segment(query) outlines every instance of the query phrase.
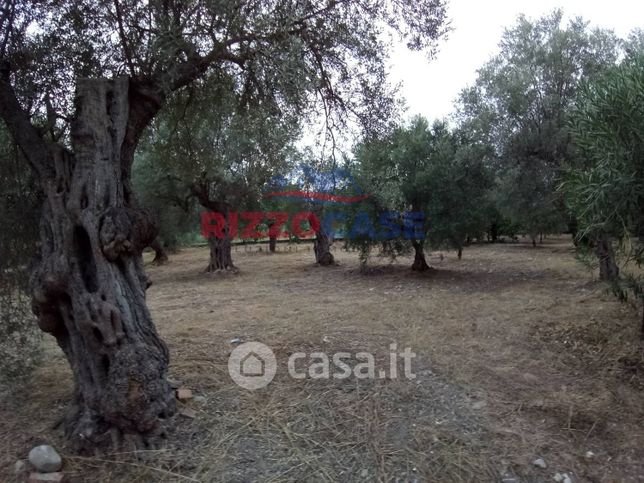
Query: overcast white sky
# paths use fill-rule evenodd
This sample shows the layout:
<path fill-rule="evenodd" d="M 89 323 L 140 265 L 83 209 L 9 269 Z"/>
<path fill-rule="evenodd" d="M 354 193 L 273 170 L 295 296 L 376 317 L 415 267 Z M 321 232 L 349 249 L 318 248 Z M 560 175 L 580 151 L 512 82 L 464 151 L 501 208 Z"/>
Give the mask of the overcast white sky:
<path fill-rule="evenodd" d="M 518 14 L 523 13 L 532 18 L 537 18 L 559 7 L 563 9 L 566 18 L 581 16 L 595 26 L 613 29 L 618 36 L 625 38 L 634 27 L 644 27 L 644 1 L 633 0 L 451 0 L 448 7 L 448 13 L 453 29 L 447 40 L 441 43 L 439 54 L 429 62 L 423 54 L 410 52 L 402 45 L 392 54 L 391 78 L 393 82 L 402 82 L 402 93 L 407 100 L 408 116 L 421 114 L 430 119 L 446 117 L 452 112 L 454 99 L 462 88 L 473 83 L 476 77 L 476 70 L 497 52 L 497 45 L 505 28 L 514 24 Z"/>

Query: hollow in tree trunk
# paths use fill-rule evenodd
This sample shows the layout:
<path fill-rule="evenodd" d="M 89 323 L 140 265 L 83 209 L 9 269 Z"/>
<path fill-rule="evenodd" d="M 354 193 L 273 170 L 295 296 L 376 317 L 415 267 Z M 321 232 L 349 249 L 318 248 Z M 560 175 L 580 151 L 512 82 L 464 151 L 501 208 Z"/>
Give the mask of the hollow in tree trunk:
<path fill-rule="evenodd" d="M 619 268 L 616 263 L 614 250 L 610 238 L 607 234 L 600 234 L 597 238 L 595 250 L 599 260 L 600 276 L 600 280 L 605 281 L 612 281 L 617 280 L 619 273 Z"/>
<path fill-rule="evenodd" d="M 423 241 L 412 240 L 412 245 L 414 249 L 415 253 L 414 261 L 412 265 L 412 270 L 421 272 L 429 270 L 429 266 L 426 261 L 424 253 Z"/>
<path fill-rule="evenodd" d="M 151 244 L 150 243 L 150 248 L 155 252 L 155 256 L 152 263 L 156 265 L 161 265 L 166 264 L 169 260 L 168 256 L 162 243 L 159 238 L 155 238 Z"/>
<path fill-rule="evenodd" d="M 166 378 L 169 356 L 167 348 L 158 335 L 147 307 L 145 293 L 148 283 L 143 267 L 141 251 L 155 239 L 156 231 L 147 214 L 136 208 L 130 189 L 129 171 L 133 150 L 123 149 L 129 110 L 128 79 L 112 79 L 78 80 L 76 95 L 77 111 L 71 134 L 73 153 L 59 147 L 52 149 L 52 171 L 40 177 L 46 199 L 41 222 L 41 249 L 32 274 L 33 305 L 41 329 L 55 337 L 71 366 L 75 383 L 73 403 L 64 422 L 66 433 L 77 445 L 78 450 L 135 443 L 137 447 L 152 447 L 163 434 L 162 419 L 174 412 L 175 398 Z"/>

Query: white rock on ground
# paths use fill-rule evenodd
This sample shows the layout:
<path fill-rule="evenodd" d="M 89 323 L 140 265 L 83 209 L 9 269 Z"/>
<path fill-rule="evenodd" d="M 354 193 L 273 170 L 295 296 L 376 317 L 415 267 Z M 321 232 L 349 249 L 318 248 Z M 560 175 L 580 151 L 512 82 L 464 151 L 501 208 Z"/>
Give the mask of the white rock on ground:
<path fill-rule="evenodd" d="M 50 473 L 57 472 L 62 466 L 62 461 L 61 457 L 54 448 L 48 445 L 41 445 L 33 448 L 30 452 L 28 458 L 30 463 L 38 472 L 45 473 Z"/>
<path fill-rule="evenodd" d="M 554 477 L 553 478 L 554 480 L 560 483 L 573 483 L 572 479 L 571 479 L 567 473 L 556 473 Z"/>
<path fill-rule="evenodd" d="M 533 465 L 543 469 L 547 468 L 547 465 L 544 459 L 543 458 L 539 458 L 533 461 Z"/>

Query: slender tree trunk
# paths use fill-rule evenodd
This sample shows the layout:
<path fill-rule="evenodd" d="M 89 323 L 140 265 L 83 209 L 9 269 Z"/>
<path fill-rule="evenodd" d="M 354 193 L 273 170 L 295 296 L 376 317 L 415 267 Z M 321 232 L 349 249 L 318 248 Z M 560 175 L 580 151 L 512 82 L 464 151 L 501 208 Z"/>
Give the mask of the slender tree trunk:
<path fill-rule="evenodd" d="M 333 265 L 335 261 L 330 249 L 332 242 L 331 238 L 328 234 L 323 231 L 322 226 L 316 233 L 314 244 L 314 248 L 316 263 L 317 263 L 323 266 L 328 266 Z"/>
<path fill-rule="evenodd" d="M 459 260 L 463 259 L 462 258 L 462 256 L 463 248 L 459 246 L 458 248 L 458 252 L 457 255 Z"/>
<path fill-rule="evenodd" d="M 74 155 L 60 148 L 53 150 L 55 177 L 42 180 L 46 198 L 41 223 L 41 250 L 31 277 L 33 304 L 41 329 L 53 335 L 70 363 L 75 383 L 73 402 L 65 422 L 66 433 L 81 450 L 132 442 L 138 447 L 152 445 L 163 435 L 161 420 L 175 411 L 175 397 L 166 379 L 169 356 L 167 348 L 156 332 L 145 298 L 148 280 L 144 272 L 141 253 L 154 239 L 156 233 L 148 215 L 136 208 L 129 186 L 129 154 L 122 150 L 129 110 L 128 80 L 78 80 L 76 97 L 77 115 L 71 131 Z"/>
<path fill-rule="evenodd" d="M 421 272 L 429 270 L 429 266 L 426 261 L 424 253 L 423 243 L 422 241 L 412 240 L 412 245 L 415 251 L 415 256 L 414 261 L 412 265 L 412 270 Z"/>
<path fill-rule="evenodd" d="M 155 257 L 152 263 L 156 265 L 161 265 L 166 264 L 169 260 L 168 256 L 163 245 L 159 239 L 160 238 L 155 238 L 155 240 L 150 244 L 150 248 L 155 251 Z"/>
<path fill-rule="evenodd" d="M 275 237 L 270 237 L 269 240 L 269 250 L 271 253 L 275 253 L 276 252 L 277 238 Z"/>
<path fill-rule="evenodd" d="M 619 268 L 616 263 L 614 250 L 610 238 L 607 234 L 602 234 L 597 237 L 595 252 L 599 260 L 600 276 L 600 280 L 605 281 L 612 281 L 617 280 L 619 273 Z"/>

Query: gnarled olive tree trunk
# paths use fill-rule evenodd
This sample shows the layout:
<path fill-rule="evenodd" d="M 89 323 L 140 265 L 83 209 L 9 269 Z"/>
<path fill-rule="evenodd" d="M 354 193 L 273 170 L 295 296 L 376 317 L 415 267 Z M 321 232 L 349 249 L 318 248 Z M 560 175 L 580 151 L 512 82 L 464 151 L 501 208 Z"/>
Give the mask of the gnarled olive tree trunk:
<path fill-rule="evenodd" d="M 41 252 L 31 279 L 34 308 L 41 328 L 54 336 L 71 365 L 75 383 L 73 404 L 65 421 L 66 432 L 83 450 L 126 442 L 153 444 L 162 433 L 161 419 L 174 412 L 175 398 L 166 378 L 169 355 L 167 348 L 158 335 L 146 305 L 145 291 L 148 283 L 143 267 L 141 252 L 156 236 L 154 227 L 146 213 L 136 209 L 129 187 L 129 168 L 133 149 L 123 149 L 130 112 L 127 78 L 78 80 L 76 96 L 77 113 L 72 128 L 73 153 L 59 147 L 53 151 L 53 173 L 41 180 L 46 197 L 41 223 Z"/>
<path fill-rule="evenodd" d="M 430 268 L 426 261 L 424 251 L 424 245 L 423 241 L 413 240 L 411 242 L 414 249 L 415 253 L 414 261 L 412 265 L 412 270 L 422 272 L 428 270 Z"/>
<path fill-rule="evenodd" d="M 206 272 L 214 272 L 224 270 L 236 270 L 232 260 L 231 248 L 232 246 L 231 241 L 229 237 L 222 238 L 210 237 L 208 241 L 210 249 L 210 259 Z"/>

